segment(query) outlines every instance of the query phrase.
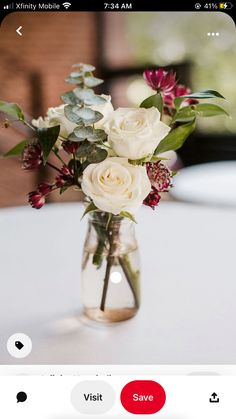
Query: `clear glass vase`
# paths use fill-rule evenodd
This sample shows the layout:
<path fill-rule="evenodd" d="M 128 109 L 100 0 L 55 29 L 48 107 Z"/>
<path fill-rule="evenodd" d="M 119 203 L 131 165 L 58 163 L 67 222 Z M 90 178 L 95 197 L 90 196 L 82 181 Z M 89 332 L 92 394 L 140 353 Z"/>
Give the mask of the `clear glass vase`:
<path fill-rule="evenodd" d="M 140 303 L 140 260 L 138 246 L 134 229 L 135 225 L 132 221 L 114 215 L 110 220 L 107 213 L 97 212 L 93 212 L 89 219 L 87 234 L 84 246 L 82 264 L 82 288 L 84 311 L 85 316 L 93 321 L 110 323 L 123 321 L 131 318 L 137 313 Z"/>

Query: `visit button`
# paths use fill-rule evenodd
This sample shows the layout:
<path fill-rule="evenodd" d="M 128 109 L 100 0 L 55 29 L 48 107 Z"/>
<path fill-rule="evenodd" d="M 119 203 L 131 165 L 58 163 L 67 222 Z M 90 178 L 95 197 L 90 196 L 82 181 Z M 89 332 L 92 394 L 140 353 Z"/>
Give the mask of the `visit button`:
<path fill-rule="evenodd" d="M 164 390 L 162 386 L 156 382 L 151 380 L 135 380 L 125 385 L 121 392 L 121 402 L 123 406 L 129 413 L 136 414 L 152 414 L 156 413 L 162 409 L 165 403 L 166 399 L 166 395 Z"/>

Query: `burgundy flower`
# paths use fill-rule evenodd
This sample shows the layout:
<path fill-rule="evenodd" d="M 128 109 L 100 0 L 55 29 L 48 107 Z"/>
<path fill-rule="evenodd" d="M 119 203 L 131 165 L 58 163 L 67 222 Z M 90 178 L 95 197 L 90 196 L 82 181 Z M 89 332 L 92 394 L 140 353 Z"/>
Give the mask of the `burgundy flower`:
<path fill-rule="evenodd" d="M 153 188 L 158 192 L 165 192 L 169 190 L 169 188 L 173 185 L 171 184 L 172 178 L 172 174 L 169 168 L 164 164 L 160 162 L 151 163 L 151 162 L 146 164 L 146 168 L 149 179 Z"/>
<path fill-rule="evenodd" d="M 143 204 L 150 207 L 154 210 L 156 206 L 157 206 L 161 198 L 161 197 L 158 193 L 158 192 L 153 189 L 145 199 L 143 202 Z"/>
<path fill-rule="evenodd" d="M 45 203 L 45 198 L 43 194 L 41 192 L 37 191 L 33 191 L 28 194 L 29 199 L 28 199 L 31 206 L 36 209 L 40 209 Z"/>
<path fill-rule="evenodd" d="M 48 183 L 42 183 L 38 185 L 38 190 L 42 195 L 46 195 L 52 191 L 52 185 Z"/>
<path fill-rule="evenodd" d="M 68 141 L 64 141 L 62 145 L 63 149 L 69 154 L 73 154 L 76 153 L 79 147 L 79 143 L 78 142 L 74 142 L 67 140 Z"/>
<path fill-rule="evenodd" d="M 68 166 L 65 165 L 61 168 L 60 173 L 60 174 L 56 176 L 55 181 L 55 183 L 57 187 L 61 187 L 65 185 L 66 184 L 72 184 L 74 179 L 73 172 Z"/>
<path fill-rule="evenodd" d="M 161 68 L 160 68 L 156 70 L 150 70 L 148 69 L 144 71 L 143 76 L 147 84 L 154 90 L 158 91 L 162 91 L 167 94 L 168 93 L 173 90 L 176 84 L 176 74 L 172 71 L 169 72 L 165 71 Z"/>
<path fill-rule="evenodd" d="M 25 147 L 22 154 L 22 168 L 25 170 L 31 170 L 35 169 L 40 166 L 43 160 L 42 157 L 42 152 L 41 148 L 39 144 L 33 144 L 33 143 L 25 146 Z"/>
<path fill-rule="evenodd" d="M 176 85 L 172 92 L 168 92 L 170 93 L 164 95 L 164 103 L 168 106 L 172 108 L 174 107 L 174 100 L 176 97 L 188 95 L 191 93 L 191 89 L 183 85 Z M 189 105 L 198 103 L 198 101 L 194 99 L 188 98 L 190 99 L 186 99 L 182 102 L 181 106 L 187 106 Z"/>

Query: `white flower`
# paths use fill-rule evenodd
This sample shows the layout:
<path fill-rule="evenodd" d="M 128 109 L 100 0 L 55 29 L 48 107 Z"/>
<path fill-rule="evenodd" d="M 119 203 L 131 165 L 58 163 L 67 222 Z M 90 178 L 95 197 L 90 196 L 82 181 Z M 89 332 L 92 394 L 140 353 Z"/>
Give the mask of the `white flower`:
<path fill-rule="evenodd" d="M 123 211 L 133 212 L 141 206 L 143 201 L 149 193 L 151 189 L 151 185 L 146 172 L 146 168 L 142 166 L 135 166 L 128 163 L 128 159 L 117 157 L 110 157 L 97 164 L 91 164 L 83 171 L 82 188 L 83 192 L 92 199 L 95 205 L 101 210 L 116 215 Z"/>
<path fill-rule="evenodd" d="M 160 121 L 160 113 L 154 106 L 148 109 L 142 108 L 119 108 L 109 115 L 105 124 L 104 128 L 108 136 L 108 140 L 116 154 L 121 157 L 126 157 L 132 160 L 141 159 L 153 153 L 159 143 L 170 131 L 170 127 Z"/>
<path fill-rule="evenodd" d="M 104 123 L 106 123 L 107 119 L 109 116 L 114 110 L 113 106 L 111 102 L 111 96 L 103 94 L 100 96 L 107 101 L 105 103 L 98 105 L 92 105 L 91 108 L 92 110 L 97 111 L 103 114 L 103 118 L 96 123 L 94 125 L 95 129 L 103 129 Z"/>
<path fill-rule="evenodd" d="M 74 129 L 77 125 L 67 119 L 64 113 L 64 107 L 67 106 L 63 104 L 57 107 L 50 107 L 48 110 L 45 118 L 40 117 L 36 120 L 34 119 L 32 120 L 32 124 L 36 127 L 41 128 L 45 128 L 52 127 L 58 125 L 60 125 L 60 136 L 63 137 L 62 139 L 66 138 L 72 133 Z"/>

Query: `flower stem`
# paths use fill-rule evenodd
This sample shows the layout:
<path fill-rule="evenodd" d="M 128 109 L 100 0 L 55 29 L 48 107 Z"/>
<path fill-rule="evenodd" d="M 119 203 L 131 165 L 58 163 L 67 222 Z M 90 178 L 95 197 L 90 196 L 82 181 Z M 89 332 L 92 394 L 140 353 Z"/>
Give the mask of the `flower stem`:
<path fill-rule="evenodd" d="M 50 167 L 59 172 L 60 174 L 61 172 L 59 168 L 58 168 L 52 164 L 48 162 L 46 164 Z"/>
<path fill-rule="evenodd" d="M 132 292 L 134 298 L 135 306 L 138 310 L 140 304 L 139 302 L 137 290 L 135 290 L 134 283 L 133 285 L 132 279 L 135 280 L 137 276 L 137 273 L 132 271 L 129 260 L 127 260 L 127 256 L 123 257 L 119 257 L 118 259 L 120 264 L 122 268 L 128 283 Z"/>

